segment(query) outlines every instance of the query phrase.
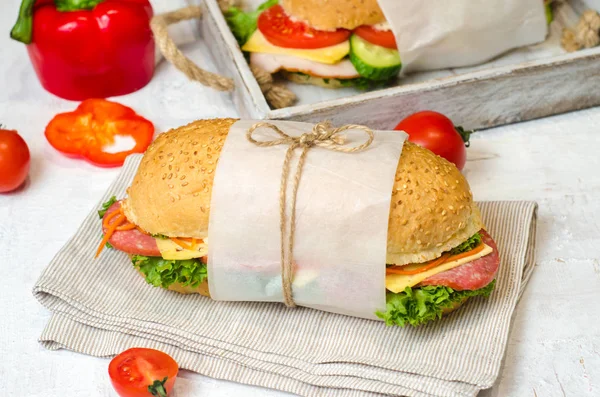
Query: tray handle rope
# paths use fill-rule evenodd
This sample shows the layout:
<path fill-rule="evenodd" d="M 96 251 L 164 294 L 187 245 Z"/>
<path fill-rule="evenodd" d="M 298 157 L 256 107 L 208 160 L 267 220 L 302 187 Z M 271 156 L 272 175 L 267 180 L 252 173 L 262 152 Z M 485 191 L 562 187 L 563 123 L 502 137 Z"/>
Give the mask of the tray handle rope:
<path fill-rule="evenodd" d="M 185 20 L 196 19 L 202 17 L 202 9 L 198 6 L 191 6 L 154 16 L 150 25 L 154 35 L 157 46 L 165 58 L 190 79 L 219 91 L 231 91 L 235 88 L 233 79 L 204 70 L 198 66 L 181 52 L 168 33 L 168 26 Z M 281 84 L 274 83 L 271 74 L 257 67 L 250 67 L 251 70 L 268 102 L 276 109 L 291 106 L 296 100 L 295 94 Z M 232 0 L 219 2 L 221 9 L 227 8 L 233 5 Z"/>

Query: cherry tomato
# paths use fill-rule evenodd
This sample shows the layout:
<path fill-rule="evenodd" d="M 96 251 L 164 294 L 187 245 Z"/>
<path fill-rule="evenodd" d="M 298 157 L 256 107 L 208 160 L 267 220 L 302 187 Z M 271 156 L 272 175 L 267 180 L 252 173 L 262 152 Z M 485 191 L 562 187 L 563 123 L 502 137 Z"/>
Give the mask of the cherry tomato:
<path fill-rule="evenodd" d="M 313 28 L 302 22 L 296 22 L 291 20 L 280 5 L 276 5 L 262 12 L 257 21 L 257 26 L 260 31 L 270 43 L 277 46 L 287 48 L 313 49 L 327 47 L 338 44 L 347 40 L 352 32 L 344 29 L 339 29 L 335 31 L 321 31 Z"/>
<path fill-rule="evenodd" d="M 165 353 L 157 350 L 145 348 L 131 348 L 114 357 L 110 363 L 108 369 L 112 384 L 119 396 L 124 397 L 148 397 L 153 396 L 166 397 L 172 389 L 178 372 L 178 366 L 174 359 Z"/>
<path fill-rule="evenodd" d="M 0 129 L 0 193 L 12 191 L 16 189 L 23 184 L 28 174 L 30 166 L 30 153 L 27 144 L 17 132 L 13 130 Z"/>
<path fill-rule="evenodd" d="M 440 156 L 455 164 L 459 170 L 463 170 L 466 160 L 466 146 L 468 146 L 468 141 L 469 131 L 465 131 L 460 127 L 455 127 L 452 121 L 444 115 L 433 111 L 423 111 L 411 115 L 400 122 L 395 128 L 395 130 L 404 130 L 409 136 L 408 140 L 412 142 L 428 149 Z"/>
<path fill-rule="evenodd" d="M 396 41 L 394 35 L 392 31 L 384 31 L 375 29 L 373 26 L 368 25 L 364 25 L 358 27 L 353 31 L 356 35 L 369 42 L 376 45 L 391 49 L 397 49 Z"/>

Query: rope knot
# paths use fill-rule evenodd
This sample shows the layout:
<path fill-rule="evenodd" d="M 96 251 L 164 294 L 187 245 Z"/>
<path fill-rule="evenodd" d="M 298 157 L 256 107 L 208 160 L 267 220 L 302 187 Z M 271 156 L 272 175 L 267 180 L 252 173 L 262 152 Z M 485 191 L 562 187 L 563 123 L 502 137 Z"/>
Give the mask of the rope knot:
<path fill-rule="evenodd" d="M 315 141 L 316 141 L 320 138 L 318 134 L 313 131 L 310 132 L 302 134 L 299 138 L 299 143 L 300 145 L 310 147 L 314 145 Z"/>
<path fill-rule="evenodd" d="M 246 133 L 248 141 L 260 147 L 267 147 L 279 145 L 289 145 L 286 154 L 282 169 L 282 174 L 280 186 L 280 221 L 281 243 L 281 274 L 284 303 L 289 307 L 296 307 L 292 293 L 293 271 L 293 251 L 295 228 L 296 197 L 304 163 L 308 150 L 312 147 L 317 146 L 329 150 L 345 153 L 356 153 L 365 149 L 370 146 L 374 139 L 374 132 L 367 127 L 359 125 L 347 125 L 334 129 L 329 122 L 317 123 L 312 130 L 297 137 L 288 135 L 277 126 L 267 122 L 258 122 L 251 126 Z M 288 179 L 290 172 L 290 163 L 294 150 L 300 146 L 302 150 L 294 176 L 291 203 L 291 211 L 289 233 L 286 226 L 287 222 L 286 212 L 287 190 Z M 348 130 L 362 130 L 368 137 L 365 142 L 356 146 L 345 146 L 346 140 L 341 133 Z M 262 127 L 269 128 L 277 133 L 281 137 L 276 139 L 256 141 L 253 137 L 253 132 Z"/>

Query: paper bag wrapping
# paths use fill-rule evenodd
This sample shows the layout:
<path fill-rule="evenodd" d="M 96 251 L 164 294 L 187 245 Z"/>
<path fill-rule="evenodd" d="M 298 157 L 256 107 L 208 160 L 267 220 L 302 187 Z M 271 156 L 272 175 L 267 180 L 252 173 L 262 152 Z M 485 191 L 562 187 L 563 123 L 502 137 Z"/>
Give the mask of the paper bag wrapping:
<path fill-rule="evenodd" d="M 311 148 L 307 155 L 298 191 L 293 259 L 294 279 L 292 286 L 294 300 L 297 305 L 364 318 L 376 319 L 375 311 L 385 309 L 385 272 L 388 224 L 392 187 L 406 134 L 398 131 L 377 131 L 373 142 L 366 150 L 356 153 L 340 153 L 318 147 Z M 224 301 L 256 301 L 283 302 L 281 274 L 280 184 L 287 145 L 259 147 L 246 140 L 246 132 L 257 121 L 238 121 L 232 126 L 221 152 L 214 180 L 210 211 L 208 267 L 210 293 L 213 299 Z M 294 122 L 268 121 L 293 137 L 312 130 L 313 124 Z M 344 133 L 347 146 L 357 146 L 368 139 L 364 131 L 350 130 Z M 297 149 L 291 164 L 287 204 L 289 212 L 293 176 L 301 149 Z M 269 128 L 261 128 L 252 136 L 259 141 L 279 138 Z"/>
<path fill-rule="evenodd" d="M 467 66 L 483 63 L 511 49 L 544 41 L 548 31 L 543 0 L 513 0 L 491 1 L 456 0 L 378 0 L 379 4 L 394 33 L 403 65 L 403 73 L 419 70 L 428 70 Z"/>

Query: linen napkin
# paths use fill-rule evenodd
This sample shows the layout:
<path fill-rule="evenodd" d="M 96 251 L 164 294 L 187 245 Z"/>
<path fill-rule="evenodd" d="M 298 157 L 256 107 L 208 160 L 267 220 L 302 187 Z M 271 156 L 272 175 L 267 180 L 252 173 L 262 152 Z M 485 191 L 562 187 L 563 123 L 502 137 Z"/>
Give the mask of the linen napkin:
<path fill-rule="evenodd" d="M 496 241 L 500 252 L 501 263 L 495 289 L 489 299 L 473 298 L 465 306 L 440 321 L 416 328 L 387 327 L 383 322 L 361 319 L 304 308 L 290 309 L 279 303 L 233 302 L 216 302 L 198 295 L 183 295 L 150 286 L 140 277 L 125 254 L 112 250 L 105 250 L 100 259 L 93 260 L 95 250 L 101 239 L 101 227 L 96 210 L 111 196 L 123 197 L 141 160 L 141 154 L 128 157 L 119 176 L 73 236 L 44 270 L 34 288 L 34 296 L 54 314 L 39 340 L 48 349 L 64 348 L 95 356 L 112 356 L 134 345 L 160 349 L 174 357 L 181 367 L 212 377 L 266 387 L 309 396 L 373 396 L 382 395 L 431 396 L 475 396 L 479 390 L 491 387 L 499 374 L 514 310 L 534 267 L 534 257 L 537 204 L 533 202 L 479 202 L 486 228 Z"/>

